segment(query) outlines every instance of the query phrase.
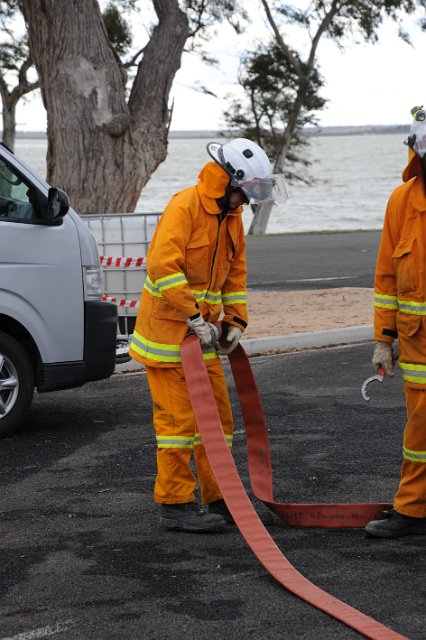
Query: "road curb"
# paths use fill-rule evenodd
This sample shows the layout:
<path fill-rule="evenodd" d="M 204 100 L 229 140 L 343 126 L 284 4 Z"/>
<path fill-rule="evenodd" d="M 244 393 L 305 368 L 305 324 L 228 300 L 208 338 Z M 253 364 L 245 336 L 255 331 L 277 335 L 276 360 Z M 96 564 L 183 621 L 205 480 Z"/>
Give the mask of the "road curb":
<path fill-rule="evenodd" d="M 292 350 L 297 350 L 326 347 L 348 344 L 367 341 L 373 339 L 373 325 L 359 325 L 348 327 L 321 331 L 310 333 L 302 333 L 280 336 L 273 336 L 251 339 L 242 340 L 241 343 L 248 355 L 255 355 L 271 352 L 284 352 Z"/>
<path fill-rule="evenodd" d="M 329 347 L 368 341 L 373 339 L 373 325 L 358 325 L 354 326 L 308 333 L 299 333 L 287 335 L 262 337 L 260 338 L 244 339 L 240 342 L 248 355 L 259 355 L 272 352 L 277 353 L 284 353 L 289 351 Z M 115 370 L 116 373 L 127 373 L 127 372 L 144 370 L 144 366 L 136 361 L 132 360 L 130 362 L 118 365 Z"/>

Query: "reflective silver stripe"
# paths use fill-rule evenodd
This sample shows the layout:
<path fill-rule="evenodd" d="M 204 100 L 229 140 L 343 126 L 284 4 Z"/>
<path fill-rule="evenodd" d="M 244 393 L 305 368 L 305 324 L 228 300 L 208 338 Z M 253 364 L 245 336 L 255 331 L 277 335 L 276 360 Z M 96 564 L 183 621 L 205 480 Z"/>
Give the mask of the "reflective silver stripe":
<path fill-rule="evenodd" d="M 133 332 L 130 348 L 132 349 L 137 353 L 142 356 L 155 361 L 172 362 L 181 362 L 180 351 L 180 345 L 166 344 L 157 343 L 146 339 L 136 331 Z"/>
<path fill-rule="evenodd" d="M 160 278 L 156 280 L 155 285 L 160 292 L 183 284 L 187 284 L 187 280 L 184 274 L 180 272 L 174 274 Z"/>
<path fill-rule="evenodd" d="M 426 463 L 426 451 L 418 451 L 410 450 L 404 447 L 403 448 L 403 457 L 411 461 L 417 462 Z"/>
<path fill-rule="evenodd" d="M 426 384 L 426 366 L 422 365 L 399 362 L 399 365 L 402 371 L 404 381 L 420 384 Z"/>
<path fill-rule="evenodd" d="M 145 281 L 144 286 L 144 288 L 152 295 L 158 297 L 163 297 L 159 290 L 154 284 L 151 280 L 147 274 Z"/>
<path fill-rule="evenodd" d="M 374 305 L 377 307 L 388 309 L 398 309 L 405 313 L 417 315 L 426 315 L 426 301 L 414 301 L 398 299 L 396 296 L 392 296 L 376 293 L 375 292 Z"/>
<path fill-rule="evenodd" d="M 216 292 L 207 290 L 192 290 L 192 292 L 197 301 L 205 301 L 209 303 L 220 304 L 222 299 L 222 295 L 220 291 Z"/>
<path fill-rule="evenodd" d="M 194 446 L 200 445 L 202 444 L 202 440 L 200 432 L 196 432 L 194 438 Z M 233 436 L 231 435 L 224 434 L 225 439 L 228 445 L 228 447 L 232 447 Z"/>
<path fill-rule="evenodd" d="M 146 339 L 136 331 L 134 331 L 131 339 L 130 349 L 141 356 L 154 361 L 179 363 L 181 362 L 180 351 L 180 345 L 166 344 L 157 343 Z M 203 351 L 202 354 L 204 360 L 214 359 L 219 357 L 214 347 L 212 347 Z"/>
<path fill-rule="evenodd" d="M 204 300 L 207 292 L 207 290 L 192 290 L 192 292 L 197 301 L 199 301 Z"/>
<path fill-rule="evenodd" d="M 221 291 L 215 292 L 216 291 L 212 291 L 208 290 L 206 294 L 206 301 L 209 302 L 216 304 L 220 304 L 222 301 L 222 296 Z"/>
<path fill-rule="evenodd" d="M 234 292 L 223 294 L 222 297 L 223 304 L 246 304 L 247 302 L 247 293 L 244 291 L 237 291 L 239 292 Z"/>
<path fill-rule="evenodd" d="M 163 278 L 158 279 L 155 284 L 154 284 L 147 274 L 144 287 L 151 295 L 158 297 L 163 297 L 161 292 L 169 289 L 183 284 L 187 284 L 187 280 L 183 274 L 179 273 L 171 276 L 167 276 Z"/>
<path fill-rule="evenodd" d="M 156 297 L 164 297 L 161 292 L 180 285 L 188 283 L 185 277 L 176 275 L 172 278 L 168 277 L 167 281 L 158 286 L 153 283 L 151 279 L 147 276 L 143 287 L 152 295 Z M 194 290 L 193 288 L 192 293 L 197 301 L 200 302 L 205 301 L 209 303 L 220 304 L 222 300 L 221 292 L 216 292 L 205 290 Z M 158 285 L 160 281 L 157 279 L 156 284 Z"/>
<path fill-rule="evenodd" d="M 388 309 L 398 309 L 398 299 L 396 296 L 392 296 L 376 293 L 375 292 L 374 302 L 374 306 L 383 308 Z"/>
<path fill-rule="evenodd" d="M 173 448 L 192 449 L 193 447 L 194 438 L 190 436 L 175 436 L 171 437 L 167 436 L 157 436 L 157 448 Z"/>
<path fill-rule="evenodd" d="M 420 315 L 426 315 L 426 302 L 413 302 L 405 300 L 399 300 L 399 310 L 409 314 Z"/>

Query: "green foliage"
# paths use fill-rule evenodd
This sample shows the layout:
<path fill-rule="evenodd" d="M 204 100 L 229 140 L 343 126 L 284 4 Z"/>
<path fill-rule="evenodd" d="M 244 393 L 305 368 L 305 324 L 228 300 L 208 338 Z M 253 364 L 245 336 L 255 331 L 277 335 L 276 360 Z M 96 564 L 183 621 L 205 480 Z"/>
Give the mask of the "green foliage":
<path fill-rule="evenodd" d="M 102 13 L 102 17 L 107 31 L 108 37 L 112 45 L 119 56 L 125 55 L 129 50 L 132 44 L 132 35 L 130 26 L 123 16 L 118 7 L 114 2 L 109 2 L 105 9 Z M 129 1 L 118 3 L 126 5 L 124 8 L 134 8 L 134 2 Z"/>
<path fill-rule="evenodd" d="M 190 36 L 191 40 L 190 45 L 192 49 L 199 49 L 200 45 L 200 41 L 206 41 L 213 35 L 217 33 L 217 26 L 226 20 L 234 29 L 240 35 L 243 31 L 243 21 L 247 19 L 247 14 L 239 0 L 181 0 L 181 5 L 188 17 L 190 29 Z"/>
<path fill-rule="evenodd" d="M 20 8 L 20 4 L 19 0 L 1 0 L 0 5 L 0 19 L 3 23 L 3 20 L 14 17 L 16 13 Z"/>
<path fill-rule="evenodd" d="M 263 147 L 271 159 L 276 157 L 280 148 L 283 134 L 289 120 L 299 91 L 300 79 L 282 50 L 274 41 L 265 45 L 259 46 L 256 50 L 245 55 L 242 60 L 242 71 L 240 75 L 239 82 L 245 93 L 246 101 L 234 100 L 225 115 L 226 124 L 231 131 L 237 130 L 238 134 L 253 140 Z M 300 134 L 301 127 L 317 123 L 314 113 L 324 107 L 325 100 L 318 94 L 323 85 L 323 80 L 318 70 L 314 69 L 309 73 L 295 51 L 291 53 L 298 60 L 302 70 L 306 72 L 298 119 L 298 125 L 291 134 L 291 144 L 286 161 L 286 176 L 289 181 L 303 178 L 291 168 L 292 164 L 301 162 L 306 164 L 297 153 L 306 143 L 306 139 Z"/>
<path fill-rule="evenodd" d="M 10 72 L 14 72 L 18 73 L 23 61 L 27 59 L 29 55 L 28 38 L 25 31 L 17 35 L 15 21 L 21 17 L 19 0 L 2 0 L 0 3 L 0 27 L 1 31 L 0 44 L 0 71 L 4 74 Z"/>
<path fill-rule="evenodd" d="M 284 169 L 288 179 L 308 180 L 293 169 L 292 164 L 301 162 L 299 151 L 306 141 L 301 134 L 303 126 L 317 124 L 315 113 L 323 108 L 327 101 L 320 94 L 324 84 L 319 72 L 316 60 L 318 45 L 322 37 L 330 37 L 341 49 L 347 41 L 356 41 L 360 37 L 369 42 L 377 42 L 380 25 L 387 16 L 397 24 L 399 37 L 409 43 L 409 34 L 403 26 L 404 17 L 426 7 L 426 0 L 312 0 L 303 8 L 274 0 L 259 0 L 259 8 L 265 9 L 265 16 L 270 28 L 270 38 L 268 42 L 248 53 L 241 59 L 241 71 L 239 81 L 244 93 L 243 99 L 233 101 L 224 116 L 228 127 L 233 133 L 254 139 L 264 147 L 270 157 L 276 159 L 276 169 Z M 291 46 L 288 33 L 294 33 L 295 27 L 303 36 L 303 43 L 299 47 L 304 56 Z M 426 31 L 426 18 L 419 21 L 419 26 Z"/>
<path fill-rule="evenodd" d="M 326 30 L 328 36 L 339 42 L 360 37 L 368 42 L 378 42 L 378 30 L 387 16 L 400 26 L 403 19 L 419 10 L 426 8 L 426 0 L 312 0 L 305 10 L 296 9 L 290 5 L 279 2 L 268 2 L 274 15 L 285 24 L 297 24 L 313 31 L 322 23 L 327 16 L 331 16 L 332 18 Z M 405 33 L 403 28 L 400 33 Z"/>
<path fill-rule="evenodd" d="M 19 73 L 19 71 L 23 61 L 27 59 L 29 54 L 28 43 L 27 37 L 22 37 L 21 39 L 11 43 L 5 42 L 0 44 L 0 67 L 3 73 L 12 72 Z"/>

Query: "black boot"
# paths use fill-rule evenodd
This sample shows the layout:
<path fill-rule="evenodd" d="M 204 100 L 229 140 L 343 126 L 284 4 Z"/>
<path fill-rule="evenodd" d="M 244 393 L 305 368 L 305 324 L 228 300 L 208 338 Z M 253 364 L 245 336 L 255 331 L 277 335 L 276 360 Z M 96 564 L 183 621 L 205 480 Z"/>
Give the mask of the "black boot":
<path fill-rule="evenodd" d="M 426 518 L 419 518 L 407 516 L 399 513 L 393 509 L 388 510 L 390 511 L 385 511 L 386 518 L 382 520 L 371 521 L 366 525 L 365 530 L 368 535 L 376 537 L 389 538 L 399 537 L 410 534 L 426 535 Z"/>
<path fill-rule="evenodd" d="M 223 517 L 223 518 L 227 524 L 235 524 L 234 519 L 229 510 L 224 500 L 220 499 L 213 502 L 208 505 L 208 510 L 210 514 L 217 514 Z"/>
<path fill-rule="evenodd" d="M 195 532 L 216 531 L 224 529 L 226 525 L 224 518 L 219 515 L 209 514 L 208 511 L 197 506 L 198 505 L 194 502 L 179 504 L 162 504 L 160 508 L 160 526 L 167 529 Z"/>

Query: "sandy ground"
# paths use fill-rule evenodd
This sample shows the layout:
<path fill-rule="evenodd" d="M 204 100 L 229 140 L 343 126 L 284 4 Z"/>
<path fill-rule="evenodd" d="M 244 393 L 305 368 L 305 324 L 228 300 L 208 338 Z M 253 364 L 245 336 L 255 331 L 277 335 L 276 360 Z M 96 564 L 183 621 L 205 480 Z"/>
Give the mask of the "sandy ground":
<path fill-rule="evenodd" d="M 248 291 L 249 325 L 244 333 L 244 338 L 255 338 L 264 336 L 283 335 L 305 332 L 310 332 L 359 325 L 371 325 L 373 321 L 373 302 L 374 294 L 373 289 L 365 288 L 347 288 L 343 288 L 289 292 L 276 292 Z"/>

